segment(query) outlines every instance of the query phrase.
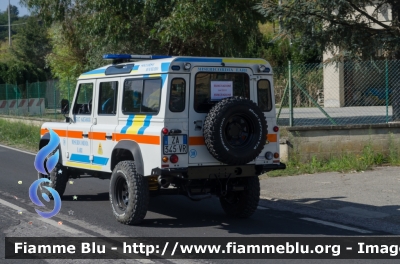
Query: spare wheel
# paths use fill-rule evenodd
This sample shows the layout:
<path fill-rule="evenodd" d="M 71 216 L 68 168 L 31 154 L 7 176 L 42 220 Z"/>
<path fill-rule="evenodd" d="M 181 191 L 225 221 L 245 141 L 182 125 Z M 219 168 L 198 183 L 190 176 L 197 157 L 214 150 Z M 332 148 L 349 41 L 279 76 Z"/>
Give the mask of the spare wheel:
<path fill-rule="evenodd" d="M 206 117 L 203 132 L 206 146 L 208 150 L 214 158 L 223 163 L 230 165 L 239 165 L 246 164 L 254 160 L 261 152 L 265 144 L 267 132 L 267 126 L 264 114 L 258 106 L 251 100 L 241 97 L 230 97 L 222 100 L 215 105 L 210 111 Z"/>

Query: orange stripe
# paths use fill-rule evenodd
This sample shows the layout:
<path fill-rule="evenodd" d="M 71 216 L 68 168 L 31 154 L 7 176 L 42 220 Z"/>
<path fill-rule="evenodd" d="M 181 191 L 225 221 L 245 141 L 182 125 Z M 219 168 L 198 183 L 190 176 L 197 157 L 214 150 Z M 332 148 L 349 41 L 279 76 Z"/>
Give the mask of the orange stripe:
<path fill-rule="evenodd" d="M 204 137 L 189 137 L 189 145 L 205 145 Z"/>
<path fill-rule="evenodd" d="M 46 129 L 41 129 L 40 133 L 41 135 L 42 136 L 46 134 L 47 132 L 48 134 L 48 130 Z"/>
<path fill-rule="evenodd" d="M 277 134 L 268 134 L 267 136 L 267 140 L 270 142 L 277 142 Z"/>
<path fill-rule="evenodd" d="M 79 138 L 79 139 L 83 138 L 83 132 L 81 131 L 68 131 L 68 138 Z"/>
<path fill-rule="evenodd" d="M 158 136 L 143 135 L 127 134 L 114 134 L 115 136 L 115 140 L 118 141 L 126 139 L 128 139 L 136 141 L 138 143 L 151 144 L 160 145 L 160 137 Z"/>
<path fill-rule="evenodd" d="M 88 137 L 89 139 L 98 140 L 106 140 L 106 133 L 104 132 L 89 132 Z"/>
<path fill-rule="evenodd" d="M 59 130 L 53 129 L 54 132 L 60 137 L 66 137 L 66 130 Z M 46 135 L 44 134 L 48 133 L 48 129 L 46 127 L 45 129 L 41 129 L 41 136 Z"/>

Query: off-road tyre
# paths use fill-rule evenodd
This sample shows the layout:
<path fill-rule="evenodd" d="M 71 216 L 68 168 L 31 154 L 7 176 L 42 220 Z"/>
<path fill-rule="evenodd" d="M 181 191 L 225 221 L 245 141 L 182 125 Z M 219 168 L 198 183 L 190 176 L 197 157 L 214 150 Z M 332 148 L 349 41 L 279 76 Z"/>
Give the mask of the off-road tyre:
<path fill-rule="evenodd" d="M 146 215 L 148 207 L 149 199 L 148 181 L 144 176 L 137 173 L 134 161 L 122 161 L 117 164 L 112 173 L 110 184 L 110 188 L 109 195 L 112 209 L 114 215 L 119 222 L 129 225 L 136 225 L 142 222 Z"/>
<path fill-rule="evenodd" d="M 220 196 L 220 202 L 223 209 L 228 216 L 240 218 L 247 218 L 251 216 L 256 210 L 259 202 L 260 196 L 260 184 L 258 176 L 251 177 L 243 178 L 246 183 L 245 190 L 236 192 L 232 191 L 228 192 L 225 196 Z"/>
<path fill-rule="evenodd" d="M 251 100 L 241 97 L 235 97 L 225 98 L 215 105 L 206 116 L 203 132 L 206 147 L 215 159 L 223 163 L 230 165 L 241 165 L 246 164 L 256 159 L 263 149 L 266 141 L 267 130 L 267 126 L 264 114 L 258 106 Z"/>
<path fill-rule="evenodd" d="M 51 194 L 44 186 L 47 186 L 52 188 L 56 190 L 60 196 L 61 197 L 62 197 L 65 191 L 68 180 L 68 174 L 67 170 L 61 163 L 57 163 L 57 164 L 54 168 L 50 173 L 50 175 L 44 175 L 40 173 L 38 173 L 38 178 L 47 178 L 52 182 L 50 183 L 44 183 L 40 185 L 41 191 L 47 194 L 51 199 L 53 198 Z"/>

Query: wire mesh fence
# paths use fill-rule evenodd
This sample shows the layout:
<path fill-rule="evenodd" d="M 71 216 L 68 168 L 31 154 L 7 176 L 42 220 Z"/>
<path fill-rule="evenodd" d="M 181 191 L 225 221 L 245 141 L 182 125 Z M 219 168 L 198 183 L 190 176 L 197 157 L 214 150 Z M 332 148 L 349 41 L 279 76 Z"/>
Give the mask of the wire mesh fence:
<path fill-rule="evenodd" d="M 12 84 L 0 84 L 0 115 L 5 115 L 29 117 L 35 117 L 59 120 L 65 119 L 61 111 L 61 105 L 62 99 L 66 99 L 71 102 L 75 88 L 76 82 L 69 82 L 63 83 L 56 80 L 48 80 L 50 81 L 42 82 L 28 83 L 16 85 Z"/>
<path fill-rule="evenodd" d="M 274 76 L 275 96 L 278 124 L 282 126 L 313 126 L 336 125 L 367 124 L 386 123 L 400 120 L 400 61 L 394 60 L 358 62 L 348 61 L 343 63 L 325 64 L 321 63 L 292 65 L 288 67 L 274 67 Z M 0 114 L 31 117 L 36 117 L 62 120 L 61 105 L 62 101 L 66 99 L 71 103 L 77 81 L 63 82 L 55 80 L 50 80 L 46 82 L 40 82 L 20 84 L 0 84 Z"/>
<path fill-rule="evenodd" d="M 282 126 L 309 126 L 367 124 L 386 123 L 400 121 L 400 61 L 383 61 L 354 62 L 350 61 L 342 63 L 326 64 L 311 64 L 295 65 L 283 68 L 275 68 L 275 90 L 276 96 L 278 124 Z"/>

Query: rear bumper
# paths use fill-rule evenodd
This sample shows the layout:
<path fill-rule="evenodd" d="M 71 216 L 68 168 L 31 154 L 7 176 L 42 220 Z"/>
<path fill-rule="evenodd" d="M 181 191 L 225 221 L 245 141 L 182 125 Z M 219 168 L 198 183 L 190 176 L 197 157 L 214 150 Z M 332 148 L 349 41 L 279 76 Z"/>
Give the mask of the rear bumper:
<path fill-rule="evenodd" d="M 253 176 L 257 176 L 265 172 L 276 170 L 282 170 L 286 168 L 286 166 L 283 162 L 279 164 L 253 165 L 243 165 L 233 166 L 229 165 L 221 166 L 203 166 L 199 167 L 177 168 L 166 169 L 154 168 L 152 171 L 152 176 L 176 177 L 186 179 L 207 179 L 211 178 L 215 179 L 216 177 L 221 178 L 249 177 Z"/>
<path fill-rule="evenodd" d="M 278 164 L 271 164 L 263 165 L 263 172 L 265 172 L 273 170 L 282 170 L 286 169 L 286 164 L 282 163 Z"/>

